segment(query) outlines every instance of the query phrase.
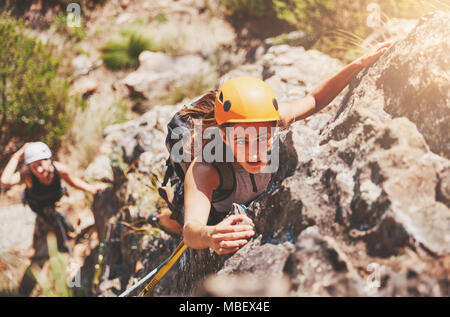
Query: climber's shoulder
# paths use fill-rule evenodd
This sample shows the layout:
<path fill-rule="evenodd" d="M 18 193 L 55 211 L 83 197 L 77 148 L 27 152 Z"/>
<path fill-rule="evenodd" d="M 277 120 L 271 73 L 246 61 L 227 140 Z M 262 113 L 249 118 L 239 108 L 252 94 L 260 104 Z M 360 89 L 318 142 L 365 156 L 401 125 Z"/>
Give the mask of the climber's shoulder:
<path fill-rule="evenodd" d="M 186 173 L 185 182 L 185 186 L 191 186 L 195 185 L 198 189 L 203 190 L 212 191 L 218 188 L 220 184 L 220 177 L 218 172 L 216 168 L 212 164 L 200 161 L 196 158 L 190 165 Z"/>

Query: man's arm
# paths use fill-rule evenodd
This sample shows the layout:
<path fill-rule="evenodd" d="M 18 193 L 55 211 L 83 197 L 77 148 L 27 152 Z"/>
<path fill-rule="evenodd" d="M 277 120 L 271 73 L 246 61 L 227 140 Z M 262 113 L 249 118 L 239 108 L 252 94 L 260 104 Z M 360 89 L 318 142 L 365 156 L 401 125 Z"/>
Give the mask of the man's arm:
<path fill-rule="evenodd" d="M 104 184 L 91 185 L 84 181 L 72 175 L 72 174 L 67 167 L 63 164 L 59 162 L 54 162 L 56 168 L 60 174 L 62 179 L 66 182 L 71 186 L 77 189 L 81 190 L 95 194 L 102 190 L 106 188 L 107 186 L 108 185 Z"/>
<path fill-rule="evenodd" d="M 10 187 L 16 185 L 20 184 L 24 181 L 20 172 L 15 172 L 20 162 L 23 158 L 25 147 L 30 143 L 28 143 L 23 146 L 15 153 L 11 157 L 4 170 L 0 178 L 0 182 L 2 186 Z"/>
<path fill-rule="evenodd" d="M 388 48 L 392 43 L 390 41 L 379 45 L 374 52 L 361 57 L 349 64 L 336 74 L 321 84 L 309 95 L 300 99 L 285 103 L 280 103 L 279 109 L 281 125 L 286 127 L 293 122 L 310 116 L 316 113 L 328 105 L 348 84 L 356 75 L 360 70 L 373 64 L 381 55 L 385 53 Z"/>

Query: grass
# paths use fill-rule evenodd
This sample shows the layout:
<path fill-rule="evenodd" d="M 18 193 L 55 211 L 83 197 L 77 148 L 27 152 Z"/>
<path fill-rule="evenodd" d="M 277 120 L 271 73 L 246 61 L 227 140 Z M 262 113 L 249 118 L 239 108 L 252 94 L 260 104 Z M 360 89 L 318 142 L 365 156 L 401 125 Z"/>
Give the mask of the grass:
<path fill-rule="evenodd" d="M 43 269 L 41 270 L 35 267 L 30 269 L 40 288 L 41 295 L 47 297 L 72 297 L 72 290 L 68 285 L 68 274 L 66 271 L 69 263 L 67 258 L 61 253 L 58 250 L 56 238 L 54 234 L 48 234 L 47 239 L 47 243 L 50 257 L 48 263 L 48 270 Z"/>
<path fill-rule="evenodd" d="M 86 168 L 99 152 L 99 147 L 103 140 L 103 131 L 105 127 L 112 124 L 125 122 L 134 118 L 127 102 L 123 99 L 119 99 L 106 106 L 101 105 L 86 107 L 83 109 L 75 109 L 73 116 L 73 121 L 71 129 L 65 137 L 65 143 L 72 144 L 69 147 L 71 160 L 78 162 L 80 168 Z"/>
<path fill-rule="evenodd" d="M 80 42 L 86 38 L 86 34 L 84 30 L 84 24 L 82 20 L 80 22 L 80 26 L 78 27 L 72 27 L 68 26 L 67 21 L 67 15 L 64 11 L 64 13 L 59 13 L 56 17 L 52 23 L 50 28 L 56 31 L 57 32 L 65 35 L 76 42 Z"/>
<path fill-rule="evenodd" d="M 108 69 L 115 70 L 133 68 L 137 68 L 139 64 L 138 58 L 140 53 L 146 50 L 153 51 L 157 50 L 157 46 L 151 39 L 136 33 L 131 32 L 123 34 L 117 39 L 108 41 L 101 49 L 103 62 Z"/>
<path fill-rule="evenodd" d="M 155 17 L 154 19 L 159 23 L 161 24 L 169 22 L 168 21 L 168 19 L 164 12 L 160 11 L 159 11 Z"/>

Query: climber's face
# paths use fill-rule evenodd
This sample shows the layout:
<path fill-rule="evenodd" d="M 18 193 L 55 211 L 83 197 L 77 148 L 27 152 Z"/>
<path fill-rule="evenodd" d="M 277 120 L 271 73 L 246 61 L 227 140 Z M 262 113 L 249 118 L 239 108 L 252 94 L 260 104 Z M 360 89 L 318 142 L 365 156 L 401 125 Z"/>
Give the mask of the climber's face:
<path fill-rule="evenodd" d="M 52 163 L 52 159 L 42 159 L 44 160 L 39 160 L 31 163 L 28 165 L 32 173 L 37 177 L 40 182 L 44 184 L 48 184 L 52 181 L 54 173 L 53 174 L 54 170 Z"/>
<path fill-rule="evenodd" d="M 272 143 L 272 134 L 273 122 L 257 122 L 255 123 L 235 123 L 228 127 L 227 130 L 222 129 L 222 136 L 225 143 L 230 147 L 237 162 L 239 164 L 248 172 L 254 174 L 259 173 L 264 166 L 268 164 L 268 151 L 271 147 Z"/>

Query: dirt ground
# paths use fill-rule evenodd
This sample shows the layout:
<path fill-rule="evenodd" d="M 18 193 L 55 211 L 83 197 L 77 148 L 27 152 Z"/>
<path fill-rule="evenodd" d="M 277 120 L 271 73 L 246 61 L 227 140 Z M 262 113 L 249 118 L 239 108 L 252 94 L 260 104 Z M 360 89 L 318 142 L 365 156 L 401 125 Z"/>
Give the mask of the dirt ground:
<path fill-rule="evenodd" d="M 36 215 L 29 207 L 22 204 L 20 198 L 21 193 L 24 189 L 24 186 L 16 186 L 0 196 L 0 294 L 7 295 L 15 295 L 19 284 L 26 269 L 30 263 L 30 259 L 34 253 L 32 246 Z M 57 210 L 66 213 L 70 221 L 76 230 L 71 239 L 74 255 L 74 261 L 81 266 L 85 259 L 98 244 L 97 235 L 90 230 L 88 235 L 80 243 L 76 244 L 74 237 L 79 237 L 85 229 L 93 226 L 94 220 L 92 212 L 87 204 L 87 200 L 83 192 L 69 188 L 69 196 L 63 197 L 57 206 Z"/>

